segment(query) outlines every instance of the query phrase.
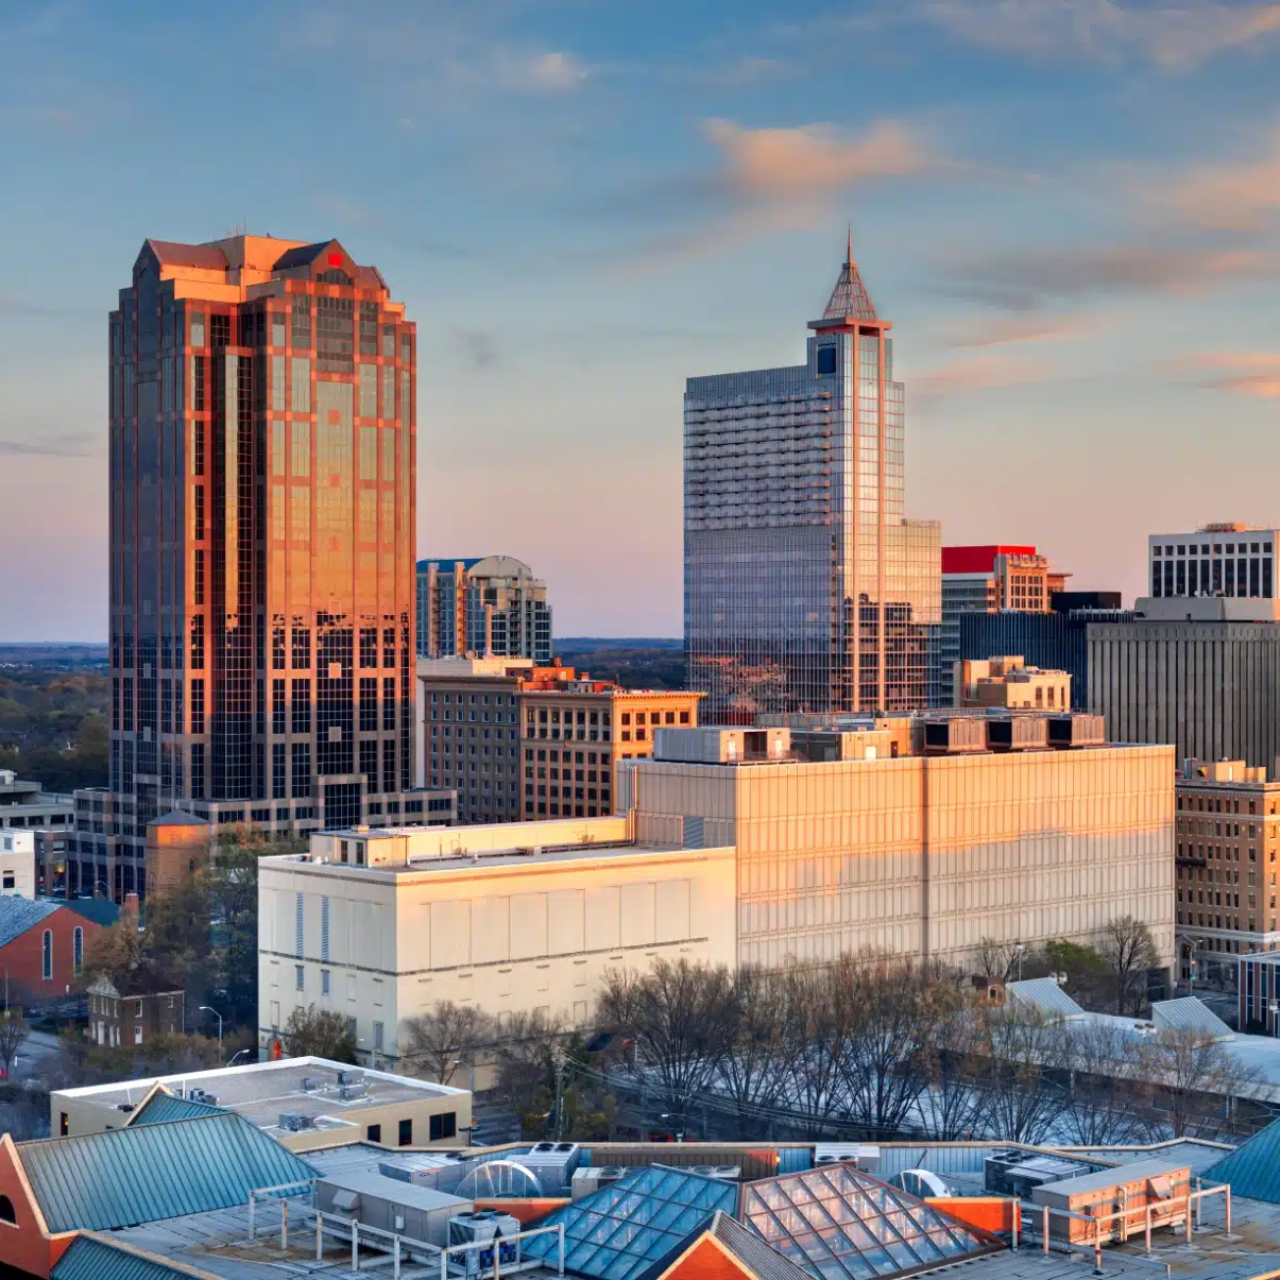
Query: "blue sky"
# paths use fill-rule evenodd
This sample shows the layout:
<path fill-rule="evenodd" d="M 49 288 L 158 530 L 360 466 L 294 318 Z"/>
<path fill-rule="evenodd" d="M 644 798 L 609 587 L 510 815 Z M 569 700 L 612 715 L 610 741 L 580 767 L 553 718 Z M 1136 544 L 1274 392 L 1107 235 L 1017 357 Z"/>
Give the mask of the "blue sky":
<path fill-rule="evenodd" d="M 1280 4 L 1200 0 L 858 0 L 810 4 L 586 0 L 101 6 L 0 3 L 0 500 L 0 639 L 100 639 L 106 632 L 105 318 L 145 237 L 199 241 L 247 228 L 299 240 L 339 237 L 358 261 L 376 263 L 420 325 L 419 548 L 421 555 L 517 554 L 549 580 L 559 634 L 676 635 L 680 630 L 681 395 L 687 375 L 796 362 L 841 263 L 847 222 L 872 298 L 895 324 L 897 369 L 908 385 L 908 513 L 943 520 L 945 542 L 1034 542 L 1081 585 L 1140 590 L 1146 534 L 1225 519 L 1276 522 L 1280 390 Z"/>

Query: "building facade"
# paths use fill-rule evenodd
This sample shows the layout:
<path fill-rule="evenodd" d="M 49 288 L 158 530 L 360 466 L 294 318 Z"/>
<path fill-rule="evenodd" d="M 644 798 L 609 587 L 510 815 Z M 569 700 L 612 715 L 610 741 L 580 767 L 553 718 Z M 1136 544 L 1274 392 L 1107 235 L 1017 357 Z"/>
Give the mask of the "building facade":
<path fill-rule="evenodd" d="M 650 756 L 656 728 L 696 726 L 701 693 L 658 690 L 627 690 L 611 681 L 598 681 L 558 662 L 538 667 L 524 659 L 421 659 L 418 668 L 422 692 L 427 785 L 456 791 L 458 819 L 469 824 L 565 817 L 595 817 L 613 812 L 618 761 Z"/>
<path fill-rule="evenodd" d="M 953 665 L 962 659 L 960 647 L 960 614 L 967 612 L 995 613 L 1002 612 L 1048 613 L 1052 607 L 1052 596 L 1063 591 L 1068 574 L 1055 570 L 1034 546 L 1006 545 L 942 547 L 942 626 L 939 645 L 940 671 L 939 680 L 945 705 L 954 703 Z"/>
<path fill-rule="evenodd" d="M 107 976 L 99 976 L 88 988 L 89 1035 L 95 1044 L 108 1047 L 138 1046 L 153 1042 L 158 1036 L 185 1035 L 185 992 L 182 988 L 139 969 L 118 986 Z"/>
<path fill-rule="evenodd" d="M 337 241 L 311 244 L 242 235 L 202 245 L 146 241 L 109 324 L 111 773 L 101 832 L 93 820 L 77 829 L 68 887 L 105 881 L 114 898 L 145 889 L 144 844 L 147 823 L 174 808 L 188 808 L 213 824 L 245 822 L 282 832 L 388 816 L 403 823 L 413 776 L 413 720 L 416 330 L 376 269 L 357 264 Z"/>
<path fill-rule="evenodd" d="M 112 920 L 96 911 L 87 915 L 75 901 L 63 902 L 47 899 L 34 900 L 15 896 L 0 896 L 0 967 L 5 975 L 6 1003 L 14 1007 L 37 1006 L 65 1000 L 79 989 L 87 946 Z M 114 911 L 110 904 L 99 904 Z"/>
<path fill-rule="evenodd" d="M 531 567 L 513 557 L 502 555 L 460 560 L 424 560 L 417 563 L 418 654 L 426 659 L 469 656 L 526 658 L 545 666 L 552 658 L 552 620 L 545 581 L 534 578 Z"/>
<path fill-rule="evenodd" d="M 1071 675 L 1059 670 L 1049 670 L 1027 665 L 1020 655 L 994 657 L 984 660 L 966 660 L 956 664 L 955 703 L 957 707 L 1063 711 L 1070 709 Z"/>
<path fill-rule="evenodd" d="M 38 875 L 37 870 L 36 831 L 11 831 L 0 833 L 0 896 L 15 896 L 33 899 L 37 896 Z"/>
<path fill-rule="evenodd" d="M 1276 598 L 1278 585 L 1274 569 L 1274 552 L 1280 532 L 1239 523 L 1206 524 L 1193 533 L 1150 535 L 1148 542 L 1149 585 L 1151 596 L 1157 598 L 1212 596 L 1259 598 Z"/>
<path fill-rule="evenodd" d="M 1032 945 L 1056 938 L 1095 943 L 1111 919 L 1130 914 L 1149 924 L 1161 958 L 1151 989 L 1162 990 L 1174 961 L 1174 767 L 1172 747 L 1107 745 L 1097 716 L 1000 714 L 843 719 L 818 728 L 658 728 L 655 757 L 622 762 L 616 816 L 427 830 L 329 832 L 312 837 L 309 856 L 263 858 L 259 884 L 260 1035 L 266 1044 L 294 1008 L 316 1003 L 359 1019 L 360 1035 L 394 1056 L 402 1020 L 448 999 L 501 1016 L 541 1010 L 579 1025 L 590 1018 L 605 970 L 647 967 L 660 957 L 775 968 L 870 949 L 975 968 L 984 939 Z"/>
<path fill-rule="evenodd" d="M 1277 842 L 1280 837 L 1280 781 L 1269 780 L 1266 766 L 1249 766 L 1243 760 L 1184 761 L 1176 782 L 1178 976 L 1190 986 L 1235 991 L 1239 956 L 1280 948 L 1280 933 L 1277 929 Z"/>
<path fill-rule="evenodd" d="M 688 379 L 684 403 L 684 528 L 685 638 L 691 689 L 707 692 L 711 718 L 747 723 L 756 712 L 843 711 L 919 708 L 937 704 L 937 631 L 941 619 L 939 525 L 904 519 L 904 389 L 893 377 L 891 325 L 876 312 L 849 251 L 822 318 L 812 322 L 804 365 Z"/>

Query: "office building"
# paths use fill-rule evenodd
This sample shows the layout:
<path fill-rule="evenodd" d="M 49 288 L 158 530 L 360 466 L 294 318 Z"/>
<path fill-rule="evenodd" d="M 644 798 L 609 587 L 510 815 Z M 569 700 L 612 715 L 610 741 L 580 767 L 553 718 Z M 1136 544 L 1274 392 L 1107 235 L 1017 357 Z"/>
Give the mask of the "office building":
<path fill-rule="evenodd" d="M 592 817 L 612 812 L 618 760 L 648 757 L 658 726 L 696 726 L 701 694 L 682 691 L 628 690 L 611 681 L 598 681 L 558 662 L 536 667 L 528 659 L 456 658 L 418 661 L 424 717 L 424 756 L 428 786 L 456 791 L 458 820 L 469 823 L 489 823 L 551 817 Z"/>
<path fill-rule="evenodd" d="M 1050 600 L 1050 610 L 1056 613 L 1070 613 L 1077 610 L 1104 610 L 1117 611 L 1122 609 L 1122 594 L 1118 591 L 1100 590 L 1051 591 Z"/>
<path fill-rule="evenodd" d="M 43 792 L 38 782 L 19 779 L 14 770 L 0 770 L 0 830 L 36 830 L 53 832 L 71 829 L 74 825 L 75 806 L 71 795 Z"/>
<path fill-rule="evenodd" d="M 1049 613 L 1053 594 L 1063 592 L 1068 574 L 1055 570 L 1033 545 L 984 545 L 942 547 L 942 624 L 939 646 L 939 680 L 943 703 L 954 703 L 953 671 L 955 663 L 962 660 L 960 648 L 960 614 L 967 612 L 997 613 L 1002 612 Z"/>
<path fill-rule="evenodd" d="M 426 830 L 328 832 L 313 836 L 308 856 L 263 858 L 259 883 L 260 1040 L 265 1045 L 297 1006 L 345 1010 L 394 1057 L 399 1023 L 444 999 L 472 1004 L 499 1016 L 541 1009 L 579 1023 L 589 1016 L 605 969 L 645 967 L 661 956 L 776 968 L 798 960 L 825 960 L 867 948 L 970 967 L 984 939 L 1032 945 L 1055 937 L 1094 943 L 1112 918 L 1132 914 L 1150 925 L 1161 959 L 1152 990 L 1161 990 L 1174 959 L 1173 747 L 1110 745 L 1096 716 L 1019 714 L 812 718 L 827 723 L 794 729 L 658 728 L 654 758 L 622 761 L 615 816 Z"/>
<path fill-rule="evenodd" d="M 1065 711 L 1069 709 L 1071 677 L 1064 671 L 1043 669 L 1027 665 L 1021 656 L 1000 656 L 982 660 L 966 660 L 957 664 L 955 680 L 956 706 L 966 708 L 1028 709 Z"/>
<path fill-rule="evenodd" d="M 1280 532 L 1239 523 L 1206 524 L 1193 533 L 1151 535 L 1148 540 L 1148 555 L 1150 596 L 1163 598 L 1216 596 L 1272 599 L 1277 596 L 1277 582 L 1273 567 L 1275 548 Z"/>
<path fill-rule="evenodd" d="M 0 896 L 15 896 L 33 899 L 37 896 L 37 872 L 36 831 L 19 831 L 0 832 Z"/>
<path fill-rule="evenodd" d="M 535 578 L 530 566 L 512 557 L 499 555 L 459 560 L 423 560 L 416 563 L 418 654 L 429 659 L 466 656 L 526 658 L 545 666 L 552 658 L 552 620 L 545 581 Z"/>
<path fill-rule="evenodd" d="M 936 523 L 904 520 L 904 388 L 894 377 L 890 325 L 873 306 L 850 250 L 821 319 L 813 321 L 803 365 L 688 379 L 684 403 L 684 526 L 685 636 L 690 688 L 708 693 L 707 718 L 748 724 L 757 712 L 901 710 L 935 705 L 940 594 L 940 528 Z"/>
<path fill-rule="evenodd" d="M 107 794 L 85 792 L 91 820 L 78 826 L 69 867 L 69 891 L 104 880 L 114 898 L 145 889 L 144 846 L 147 823 L 175 808 L 188 809 L 212 824 L 248 823 L 280 833 L 385 818 L 401 823 L 422 820 L 422 800 L 412 796 L 415 482 L 415 328 L 375 267 L 357 264 L 337 241 L 310 244 L 239 234 L 205 245 L 146 241 L 109 325 L 111 758 Z"/>
<path fill-rule="evenodd" d="M 1280 780 L 1269 780 L 1266 766 L 1249 766 L 1242 760 L 1205 761 L 1193 759 L 1184 761 L 1176 782 L 1178 967 L 1180 980 L 1193 985 L 1235 991 L 1238 955 L 1280 948 L 1280 933 L 1277 929 L 1277 839 L 1280 835 Z"/>

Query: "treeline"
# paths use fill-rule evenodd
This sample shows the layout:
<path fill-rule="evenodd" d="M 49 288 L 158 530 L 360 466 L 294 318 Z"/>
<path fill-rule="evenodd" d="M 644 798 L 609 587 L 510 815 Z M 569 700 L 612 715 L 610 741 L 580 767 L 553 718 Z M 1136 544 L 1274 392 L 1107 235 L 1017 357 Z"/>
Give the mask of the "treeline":
<path fill-rule="evenodd" d="M 0 769 L 13 769 L 21 778 L 37 781 L 46 791 L 69 792 L 77 787 L 106 785 L 108 778 L 108 722 L 110 691 L 109 679 L 95 672 L 70 672 L 64 667 L 7 668 L 0 675 Z"/>

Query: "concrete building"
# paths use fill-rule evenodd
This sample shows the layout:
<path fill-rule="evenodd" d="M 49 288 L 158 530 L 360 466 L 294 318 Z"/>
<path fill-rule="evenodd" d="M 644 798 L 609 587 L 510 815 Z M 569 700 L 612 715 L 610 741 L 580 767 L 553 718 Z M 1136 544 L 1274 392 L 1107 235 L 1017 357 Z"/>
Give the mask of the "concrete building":
<path fill-rule="evenodd" d="M 545 666 L 552 658 L 552 616 L 545 581 L 535 578 L 531 567 L 514 557 L 497 555 L 459 560 L 421 560 L 416 565 L 419 656 L 429 658 L 463 657 L 469 655 L 526 658 Z"/>
<path fill-rule="evenodd" d="M 589 1018 L 604 969 L 645 966 L 662 957 L 778 967 L 796 960 L 823 960 L 868 947 L 966 966 L 984 938 L 1031 944 L 1053 938 L 1093 941 L 1112 918 L 1130 913 L 1149 923 L 1160 953 L 1159 990 L 1174 958 L 1173 748 L 1106 744 L 1098 717 L 1020 713 L 903 718 L 825 717 L 826 725 L 792 729 L 658 728 L 655 758 L 621 762 L 617 817 L 551 820 L 431 831 L 350 831 L 315 835 L 308 856 L 263 858 L 259 883 L 260 1037 L 267 1044 L 297 1006 L 348 1010 L 366 1043 L 395 1058 L 401 1021 L 444 999 L 471 1004 L 498 1015 L 540 1008 L 580 1023 Z"/>
<path fill-rule="evenodd" d="M 15 896 L 33 899 L 37 896 L 37 873 L 36 832 L 19 830 L 0 833 L 0 896 Z"/>
<path fill-rule="evenodd" d="M 1280 593 L 1273 565 L 1280 532 L 1239 523 L 1206 524 L 1193 533 L 1153 534 L 1148 539 L 1149 586 L 1152 598 L 1234 597 L 1274 599 Z"/>
<path fill-rule="evenodd" d="M 75 809 L 73 799 L 70 795 L 43 792 L 38 782 L 19 779 L 13 770 L 0 770 L 0 830 L 8 829 L 65 830 L 73 827 Z"/>
<path fill-rule="evenodd" d="M 259 1008 L 261 1044 L 269 1044 L 294 1009 L 314 1004 L 354 1020 L 363 1055 L 396 1062 L 402 1021 L 445 999 L 478 1007 L 496 1015 L 539 1009 L 585 1022 L 604 969 L 626 965 L 642 967 L 658 957 L 733 962 L 734 862 L 733 849 L 685 849 L 680 841 L 633 839 L 628 819 L 618 817 L 462 827 L 445 832 L 422 831 L 325 833 L 314 837 L 306 857 L 267 857 L 259 863 Z"/>
<path fill-rule="evenodd" d="M 977 708 L 1029 709 L 1063 711 L 1070 709 L 1071 676 L 1063 671 L 1043 669 L 1027 665 L 1021 656 L 1000 656 L 982 660 L 968 660 L 957 663 L 954 681 L 956 707 Z"/>
<path fill-rule="evenodd" d="M 610 681 L 597 681 L 558 662 L 539 667 L 524 659 L 455 658 L 419 661 L 419 678 L 422 691 L 425 779 L 430 786 L 456 790 L 459 821 L 487 823 L 551 817 L 591 817 L 612 812 L 618 761 L 650 755 L 656 726 L 696 726 L 701 694 L 680 691 L 628 690 Z"/>
<path fill-rule="evenodd" d="M 1249 767 L 1243 760 L 1205 761 L 1190 759 L 1184 761 L 1176 782 L 1178 977 L 1190 986 L 1235 991 L 1238 974 L 1237 956 L 1280 948 L 1280 933 L 1277 929 L 1277 841 L 1280 836 L 1280 781 L 1268 780 L 1266 766 Z"/>
<path fill-rule="evenodd" d="M 1048 560 L 1031 545 L 944 546 L 941 553 L 942 575 L 941 581 L 942 621 L 939 648 L 941 702 L 945 705 L 955 704 L 954 663 L 963 660 L 960 648 L 960 614 L 968 612 L 995 613 L 1008 612 L 1041 614 L 1050 612 L 1052 595 L 1063 592 L 1068 574 L 1051 567 Z"/>
<path fill-rule="evenodd" d="M 426 819 L 413 807 L 413 723 L 416 329 L 375 268 L 357 264 L 337 241 L 311 244 L 238 234 L 206 245 L 146 240 L 109 321 L 110 652 L 112 691 L 109 797 L 98 823 L 95 791 L 69 860 L 69 890 L 105 883 L 114 899 L 145 890 L 145 831 L 153 818 L 183 807 L 216 826 L 243 822 L 280 833 L 389 817 L 401 825 Z"/>
<path fill-rule="evenodd" d="M 802 365 L 688 379 L 684 404 L 684 528 L 685 644 L 689 666 L 688 688 L 708 693 L 707 719 L 748 724 L 757 712 L 846 712 L 911 709 L 937 705 L 937 633 L 940 620 L 940 525 L 904 519 L 904 387 L 894 378 L 891 328 L 869 297 L 850 247 L 822 317 L 813 322 Z"/>
<path fill-rule="evenodd" d="M 172 1120 L 219 1111 L 234 1112 L 287 1149 L 298 1152 L 355 1143 L 384 1148 L 466 1145 L 471 1119 L 471 1094 L 465 1090 L 376 1070 L 363 1070 L 310 1055 L 273 1061 L 60 1090 L 49 1094 L 51 1131 L 55 1136 L 74 1137 L 154 1122 L 146 1113 L 153 1102 Z"/>
<path fill-rule="evenodd" d="M 136 970 L 118 985 L 105 975 L 98 977 L 88 988 L 89 1035 L 95 1044 L 108 1047 L 138 1046 L 153 1042 L 158 1036 L 185 1035 L 185 989 L 144 970 Z"/>

